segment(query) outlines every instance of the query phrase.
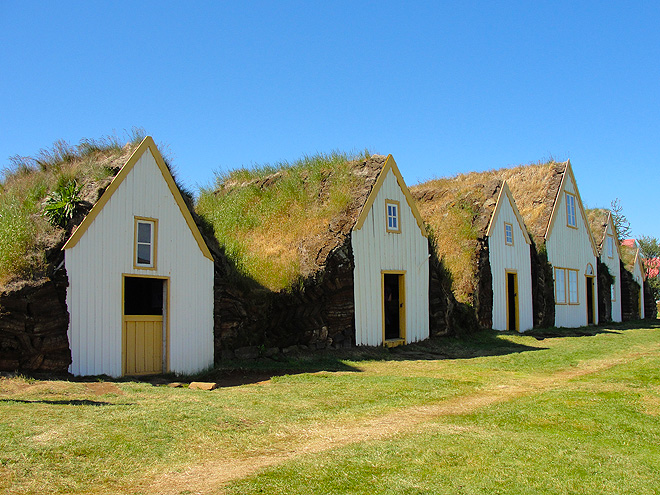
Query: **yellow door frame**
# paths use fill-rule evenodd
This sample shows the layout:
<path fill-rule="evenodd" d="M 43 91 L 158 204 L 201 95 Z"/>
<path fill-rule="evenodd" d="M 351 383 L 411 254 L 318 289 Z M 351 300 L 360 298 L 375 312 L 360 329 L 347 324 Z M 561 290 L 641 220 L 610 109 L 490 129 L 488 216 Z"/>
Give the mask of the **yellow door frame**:
<path fill-rule="evenodd" d="M 509 293 L 509 287 L 508 278 L 509 274 L 514 275 L 514 303 L 516 316 L 515 321 L 515 331 L 520 332 L 520 321 L 519 302 L 518 279 L 517 274 L 517 270 L 505 270 L 506 304 L 506 321 L 507 329 L 508 331 L 510 326 Z"/>
<path fill-rule="evenodd" d="M 381 303 L 382 325 L 382 337 L 383 345 L 387 347 L 393 347 L 405 344 L 406 342 L 406 303 L 405 286 L 406 270 L 381 270 Z M 398 275 L 399 305 L 399 337 L 396 339 L 386 339 L 385 334 L 385 314 L 386 310 L 385 303 L 385 275 Z"/>
<path fill-rule="evenodd" d="M 164 291 L 163 306 L 163 314 L 160 318 L 163 328 L 163 338 L 164 346 L 163 351 L 162 368 L 161 373 L 167 373 L 170 369 L 170 331 L 169 327 L 170 303 L 170 277 L 142 274 L 122 273 L 121 288 L 122 293 L 121 302 L 122 326 L 122 377 L 126 374 L 127 351 L 126 346 L 126 323 L 129 321 L 146 321 L 142 315 L 125 315 L 125 280 L 127 277 L 156 279 L 164 281 L 163 287 Z M 157 319 L 157 315 L 151 315 L 154 321 Z M 159 374 L 157 372 L 150 374 Z"/>

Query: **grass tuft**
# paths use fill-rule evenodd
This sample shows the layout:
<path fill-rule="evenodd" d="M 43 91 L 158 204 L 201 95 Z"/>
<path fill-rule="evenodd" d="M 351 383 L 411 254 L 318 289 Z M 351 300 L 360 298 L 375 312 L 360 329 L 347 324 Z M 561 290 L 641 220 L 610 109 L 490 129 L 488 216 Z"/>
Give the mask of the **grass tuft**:
<path fill-rule="evenodd" d="M 329 154 L 307 155 L 293 163 L 283 162 L 238 169 L 230 172 L 216 172 L 214 185 L 202 188 L 197 205 L 197 212 L 212 224 L 216 237 L 240 272 L 272 290 L 286 289 L 295 283 L 304 270 L 301 259 L 300 239 L 325 233 L 331 220 L 348 207 L 353 197 L 353 191 L 361 179 L 352 172 L 358 162 L 365 159 L 365 154 L 353 155 L 336 151 Z"/>
<path fill-rule="evenodd" d="M 86 185 L 115 175 L 133 150 L 145 136 L 144 129 L 134 128 L 126 133 L 127 145 L 121 146 L 119 136 L 110 136 L 99 139 L 82 139 L 78 145 L 70 145 L 64 141 L 57 141 L 49 148 L 42 149 L 33 157 L 11 156 L 0 178 L 0 286 L 19 278 L 31 278 L 41 272 L 45 264 L 44 252 L 49 239 L 61 239 L 65 220 L 58 218 L 52 226 L 43 216 L 46 205 L 45 199 L 58 191 L 63 192 L 73 183 L 72 193 L 78 191 Z M 73 216 L 75 205 L 64 200 L 63 211 L 64 215 L 68 220 Z"/>

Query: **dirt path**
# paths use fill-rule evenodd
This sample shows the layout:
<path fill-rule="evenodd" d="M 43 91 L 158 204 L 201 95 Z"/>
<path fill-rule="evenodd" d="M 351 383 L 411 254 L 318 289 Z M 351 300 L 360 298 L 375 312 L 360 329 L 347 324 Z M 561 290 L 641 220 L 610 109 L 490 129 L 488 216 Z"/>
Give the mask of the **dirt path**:
<path fill-rule="evenodd" d="M 447 400 L 438 403 L 411 407 L 390 412 L 385 415 L 345 425 L 316 425 L 305 432 L 299 442 L 290 444 L 289 448 L 275 453 L 264 453 L 245 458 L 224 459 L 191 466 L 183 472 L 172 472 L 163 474 L 140 489 L 141 493 L 169 495 L 218 493 L 227 482 L 245 477 L 265 468 L 280 464 L 306 454 L 314 454 L 356 443 L 383 439 L 404 433 L 413 433 L 423 428 L 425 424 L 439 417 L 467 414 L 496 403 L 554 389 L 575 378 L 605 370 L 649 354 L 649 352 L 628 354 L 614 359 L 592 361 L 549 375 L 535 375 L 510 383 L 494 383 L 490 389 L 484 389 L 476 393 Z M 457 430 L 456 426 L 444 426 L 449 430 Z"/>

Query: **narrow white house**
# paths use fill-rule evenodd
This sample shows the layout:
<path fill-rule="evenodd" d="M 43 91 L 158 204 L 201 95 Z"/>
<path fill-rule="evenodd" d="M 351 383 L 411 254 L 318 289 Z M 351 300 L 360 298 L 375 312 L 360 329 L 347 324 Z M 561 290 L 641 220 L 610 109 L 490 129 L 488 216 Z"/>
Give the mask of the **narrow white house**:
<path fill-rule="evenodd" d="M 599 295 L 602 301 L 608 297 L 611 304 L 611 312 L 610 316 L 612 321 L 617 322 L 622 322 L 622 298 L 620 268 L 621 270 L 621 247 L 610 210 L 596 208 L 587 210 L 587 215 L 594 240 L 596 244 L 601 263 L 605 265 L 613 280 L 607 292 Z"/>
<path fill-rule="evenodd" d="M 351 232 L 351 241 L 354 261 L 355 345 L 383 345 L 392 346 L 419 341 L 429 337 L 429 250 L 425 227 L 408 189 L 393 158 L 389 154 Z"/>
<path fill-rule="evenodd" d="M 152 138 L 147 136 L 124 165 L 90 212 L 65 244 L 65 262 L 69 283 L 67 302 L 70 319 L 68 334 L 72 358 L 69 370 L 74 375 L 105 375 L 114 376 L 155 374 L 164 372 L 195 373 L 212 366 L 214 357 L 213 334 L 213 259 L 175 182 Z"/>
<path fill-rule="evenodd" d="M 557 193 L 549 223 L 545 235 L 545 241 L 549 262 L 553 268 L 555 291 L 555 326 L 560 327 L 576 327 L 595 324 L 598 322 L 598 316 L 596 272 L 597 249 L 590 229 L 570 162 L 567 161 L 563 170 L 561 184 Z"/>
<path fill-rule="evenodd" d="M 500 189 L 495 209 L 491 217 L 486 234 L 488 239 L 489 259 L 491 268 L 493 297 L 492 328 L 498 330 L 524 331 L 533 328 L 533 309 L 530 247 L 531 241 L 524 223 L 507 183 L 505 181 Z"/>
<path fill-rule="evenodd" d="M 530 249 L 531 241 L 508 184 L 491 171 L 463 174 L 449 178 L 436 179 L 412 187 L 412 194 L 424 219 L 434 236 L 433 243 L 436 258 L 451 274 L 452 290 L 457 301 L 472 306 L 478 322 L 482 327 L 500 330 L 525 331 L 531 329 L 534 323 Z"/>

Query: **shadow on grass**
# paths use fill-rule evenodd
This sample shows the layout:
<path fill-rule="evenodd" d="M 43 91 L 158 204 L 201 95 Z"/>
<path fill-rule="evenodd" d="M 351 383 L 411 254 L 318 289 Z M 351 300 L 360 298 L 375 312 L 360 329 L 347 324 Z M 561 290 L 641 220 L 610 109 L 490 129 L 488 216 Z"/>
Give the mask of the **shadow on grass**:
<path fill-rule="evenodd" d="M 627 330 L 644 328 L 649 329 L 656 329 L 660 328 L 660 320 L 635 320 L 621 323 L 612 322 L 601 326 L 588 326 L 576 328 L 557 328 L 535 329 L 527 331 L 524 335 L 532 336 L 539 340 L 551 338 L 594 336 L 601 334 L 620 334 Z"/>
<path fill-rule="evenodd" d="M 77 400 L 53 400 L 41 399 L 37 400 L 15 399 L 0 399 L 0 402 L 13 402 L 29 404 L 38 404 L 61 405 L 86 406 L 91 406 L 98 407 L 105 406 L 128 405 L 126 404 L 117 404 L 109 402 L 96 401 L 83 399 Z"/>
<path fill-rule="evenodd" d="M 177 383 L 184 386 L 194 381 L 213 382 L 220 388 L 247 385 L 267 381 L 274 377 L 286 375 L 323 372 L 362 372 L 359 362 L 466 359 L 489 356 L 498 356 L 517 353 L 540 351 L 548 348 L 516 343 L 506 336 L 532 337 L 540 341 L 551 338 L 594 336 L 600 334 L 620 334 L 628 330 L 644 328 L 660 328 L 660 321 L 636 321 L 623 323 L 615 323 L 597 327 L 533 329 L 522 334 L 487 330 L 463 336 L 448 336 L 434 337 L 422 342 L 394 348 L 372 347 L 357 347 L 345 349 L 316 351 L 302 351 L 285 356 L 280 354 L 271 358 L 260 358 L 252 360 L 231 360 L 221 361 L 211 370 L 196 375 L 179 376 L 173 374 L 113 378 L 106 376 L 85 377 L 33 375 L 40 380 L 66 380 L 80 382 L 112 382 L 116 383 L 137 382 L 147 383 L 157 386 L 169 385 Z M 64 403 L 82 403 L 79 405 L 95 405 L 93 401 L 60 401 Z"/>

